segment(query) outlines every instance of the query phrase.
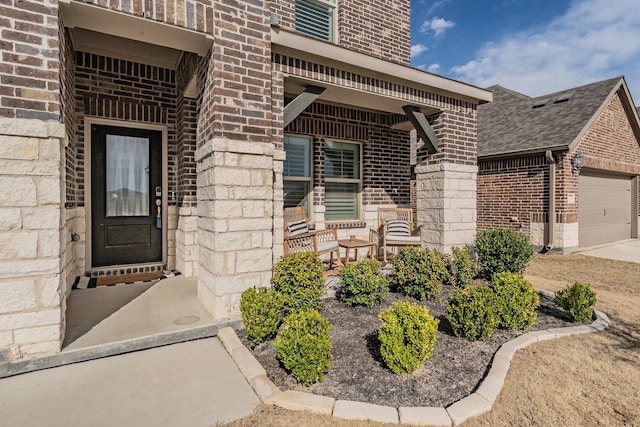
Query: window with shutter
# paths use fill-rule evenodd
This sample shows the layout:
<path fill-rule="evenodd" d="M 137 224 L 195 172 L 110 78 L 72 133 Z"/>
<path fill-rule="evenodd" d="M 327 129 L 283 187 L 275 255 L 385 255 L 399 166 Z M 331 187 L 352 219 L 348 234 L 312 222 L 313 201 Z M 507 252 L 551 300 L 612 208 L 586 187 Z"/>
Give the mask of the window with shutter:
<path fill-rule="evenodd" d="M 335 12 L 335 0 L 296 0 L 295 7 L 295 11 L 296 15 L 295 19 L 296 31 L 325 41 L 334 42 Z"/>
<path fill-rule="evenodd" d="M 360 213 L 361 173 L 360 167 L 361 157 L 359 144 L 333 141 L 325 141 L 324 150 L 325 184 L 325 217 L 326 221 L 339 220 L 352 220 L 359 219 Z"/>
<path fill-rule="evenodd" d="M 306 214 L 310 216 L 310 208 L 309 204 L 311 188 L 311 140 L 307 137 L 285 135 L 284 140 L 284 146 L 286 157 L 284 164 L 283 176 L 284 196 L 284 207 L 289 207 L 304 206 Z"/>

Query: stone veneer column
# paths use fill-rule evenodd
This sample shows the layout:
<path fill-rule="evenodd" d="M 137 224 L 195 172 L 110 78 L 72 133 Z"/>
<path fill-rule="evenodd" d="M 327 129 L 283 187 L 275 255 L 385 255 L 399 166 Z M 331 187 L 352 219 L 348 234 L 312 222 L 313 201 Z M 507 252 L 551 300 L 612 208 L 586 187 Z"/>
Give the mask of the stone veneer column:
<path fill-rule="evenodd" d="M 0 124 L 0 360 L 17 360 L 25 357 L 56 352 L 60 350 L 64 332 L 64 283 L 67 273 L 63 268 L 67 240 L 63 204 L 63 185 L 64 167 L 61 156 L 66 141 L 64 124 L 33 119 L 15 119 L 1 118 Z"/>
<path fill-rule="evenodd" d="M 197 237 L 198 231 L 198 218 L 197 207 L 193 206 L 179 207 L 177 228 L 176 235 L 176 269 L 182 273 L 186 277 L 198 276 L 198 241 Z"/>
<path fill-rule="evenodd" d="M 449 253 L 453 246 L 462 246 L 473 243 L 476 233 L 476 221 L 477 217 L 476 202 L 476 196 L 477 166 L 448 163 L 439 163 L 430 165 L 420 165 L 416 167 L 417 189 L 417 207 L 418 223 L 422 225 L 422 236 L 423 244 L 430 248 Z"/>
<path fill-rule="evenodd" d="M 255 144 L 221 138 L 214 138 L 196 150 L 198 198 L 198 227 L 197 238 L 199 249 L 198 296 L 216 320 L 239 317 L 239 302 L 241 293 L 249 287 L 269 285 L 273 260 L 274 156 L 274 145 L 265 143 Z"/>

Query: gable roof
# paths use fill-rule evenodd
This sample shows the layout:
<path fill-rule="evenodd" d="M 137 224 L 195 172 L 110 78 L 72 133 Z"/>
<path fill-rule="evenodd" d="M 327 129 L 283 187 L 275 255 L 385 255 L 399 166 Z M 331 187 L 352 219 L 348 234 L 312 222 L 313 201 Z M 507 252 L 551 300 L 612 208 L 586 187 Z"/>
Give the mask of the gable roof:
<path fill-rule="evenodd" d="M 622 76 L 533 98 L 499 86 L 490 87 L 494 95 L 494 102 L 478 106 L 478 157 L 504 156 L 510 154 L 540 152 L 551 149 L 569 149 L 580 135 L 586 131 L 601 110 L 606 106 L 606 102 L 619 90 L 621 86 L 625 86 L 625 95 L 630 102 L 630 95 Z M 638 130 L 637 122 L 633 127 Z"/>

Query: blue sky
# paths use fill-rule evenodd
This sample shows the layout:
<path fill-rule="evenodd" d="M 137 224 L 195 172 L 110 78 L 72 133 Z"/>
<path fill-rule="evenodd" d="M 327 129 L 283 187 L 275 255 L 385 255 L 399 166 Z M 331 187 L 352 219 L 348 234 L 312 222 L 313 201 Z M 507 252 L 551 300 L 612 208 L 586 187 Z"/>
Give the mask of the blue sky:
<path fill-rule="evenodd" d="M 640 105 L 640 0 L 411 0 L 412 14 L 412 66 L 483 87 L 499 84 L 530 96 L 537 96 L 617 76 L 624 75 L 636 105 Z"/>

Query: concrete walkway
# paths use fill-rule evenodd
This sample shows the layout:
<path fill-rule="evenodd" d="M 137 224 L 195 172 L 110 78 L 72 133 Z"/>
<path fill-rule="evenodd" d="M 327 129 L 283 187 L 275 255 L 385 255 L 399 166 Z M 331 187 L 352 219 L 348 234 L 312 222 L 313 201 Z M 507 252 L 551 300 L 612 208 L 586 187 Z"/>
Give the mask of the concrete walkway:
<path fill-rule="evenodd" d="M 0 379 L 0 425 L 28 427 L 33 426 L 69 427 L 76 426 L 175 426 L 206 427 L 250 415 L 258 404 L 257 397 L 217 338 L 209 338 L 43 370 Z"/>
<path fill-rule="evenodd" d="M 636 263 L 640 263 L 640 239 L 629 239 L 611 244 L 598 246 L 590 248 L 586 248 L 579 251 L 580 254 L 596 257 Z"/>

